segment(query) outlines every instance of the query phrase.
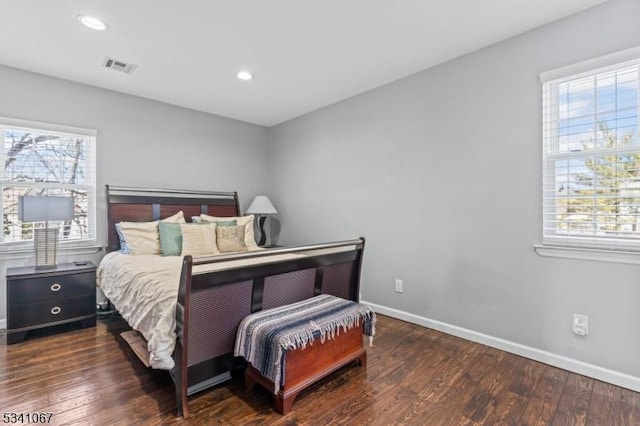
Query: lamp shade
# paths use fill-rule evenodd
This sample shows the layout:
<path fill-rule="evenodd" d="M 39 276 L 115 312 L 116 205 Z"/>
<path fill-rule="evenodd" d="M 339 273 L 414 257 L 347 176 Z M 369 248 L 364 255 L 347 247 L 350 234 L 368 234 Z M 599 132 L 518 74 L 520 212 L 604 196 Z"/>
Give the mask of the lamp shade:
<path fill-rule="evenodd" d="M 42 196 L 20 196 L 18 206 L 18 219 L 23 222 L 58 221 L 67 221 L 74 219 L 74 206 L 72 197 Z"/>
<path fill-rule="evenodd" d="M 245 213 L 249 214 L 276 214 L 277 211 L 267 196 L 261 195 L 257 195 Z"/>

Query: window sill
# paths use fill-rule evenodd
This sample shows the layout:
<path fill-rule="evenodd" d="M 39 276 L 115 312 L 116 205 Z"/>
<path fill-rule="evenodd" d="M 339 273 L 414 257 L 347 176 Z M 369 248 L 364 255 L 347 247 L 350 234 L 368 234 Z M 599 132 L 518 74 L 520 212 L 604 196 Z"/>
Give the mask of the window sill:
<path fill-rule="evenodd" d="M 597 261 L 617 263 L 634 264 L 640 264 L 640 252 L 613 250 L 586 248 L 567 247 L 543 245 L 538 244 L 533 247 L 537 254 L 543 257 L 566 258 L 571 259 Z"/>
<path fill-rule="evenodd" d="M 95 254 L 103 250 L 103 247 L 98 245 L 85 245 L 83 246 L 59 247 L 58 252 L 59 257 L 78 255 Z M 13 250 L 0 251 L 0 260 L 24 259 L 29 258 L 33 258 L 34 254 L 33 246 L 29 249 L 23 248 L 16 248 Z"/>

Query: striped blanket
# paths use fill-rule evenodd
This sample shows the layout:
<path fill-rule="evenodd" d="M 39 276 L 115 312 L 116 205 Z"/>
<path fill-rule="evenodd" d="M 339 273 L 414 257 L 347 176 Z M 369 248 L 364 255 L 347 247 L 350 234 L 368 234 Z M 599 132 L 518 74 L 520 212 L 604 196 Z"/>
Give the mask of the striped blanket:
<path fill-rule="evenodd" d="M 327 339 L 333 339 L 342 330 L 346 331 L 360 325 L 360 321 L 363 321 L 365 335 L 369 336 L 369 343 L 375 333 L 376 315 L 369 307 L 330 295 L 320 295 L 310 299 L 276 308 L 257 312 L 248 316 L 240 323 L 237 333 L 234 355 L 243 357 L 265 377 L 274 382 L 275 392 L 285 383 L 284 370 L 284 355 L 286 351 L 305 347 L 318 339 L 323 343 Z"/>

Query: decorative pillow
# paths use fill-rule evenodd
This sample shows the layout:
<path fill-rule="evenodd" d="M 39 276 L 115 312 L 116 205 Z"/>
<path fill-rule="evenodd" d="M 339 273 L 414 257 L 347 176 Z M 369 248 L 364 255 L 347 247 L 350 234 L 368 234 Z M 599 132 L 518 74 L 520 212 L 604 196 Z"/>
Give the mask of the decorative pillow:
<path fill-rule="evenodd" d="M 216 224 L 212 223 L 210 224 L 180 224 L 180 228 L 182 235 L 182 255 L 190 255 L 195 256 L 219 254 L 220 253 L 216 244 Z"/>
<path fill-rule="evenodd" d="M 201 214 L 200 216 L 202 220 L 212 221 L 220 221 L 237 220 L 237 226 L 244 226 L 244 241 L 246 246 L 248 250 L 256 250 L 258 247 L 255 240 L 254 233 L 254 215 L 250 215 L 239 217 L 220 217 L 210 216 L 205 214 Z"/>
<path fill-rule="evenodd" d="M 180 256 L 182 249 L 182 242 L 181 223 L 173 223 L 161 221 L 158 224 L 160 244 L 162 255 L 167 256 Z"/>
<path fill-rule="evenodd" d="M 244 226 L 218 226 L 216 229 L 216 243 L 220 252 L 224 253 L 227 252 L 231 252 L 248 251 L 247 247 L 244 241 L 245 234 L 244 230 Z"/>
<path fill-rule="evenodd" d="M 222 220 L 212 221 L 200 219 L 200 223 L 216 223 L 217 226 L 237 226 L 237 220 Z"/>
<path fill-rule="evenodd" d="M 186 222 L 183 211 L 180 211 L 175 214 L 166 218 L 160 220 L 163 222 L 174 223 L 186 223 Z"/>
<path fill-rule="evenodd" d="M 121 222 L 117 224 L 116 228 L 124 239 L 124 247 L 121 241 L 121 247 L 126 248 L 126 252 L 134 255 L 157 254 L 161 254 L 158 230 L 158 224 L 155 220 L 154 222 Z"/>
<path fill-rule="evenodd" d="M 120 225 L 120 223 L 116 223 L 115 226 L 119 241 L 120 245 L 120 252 L 124 254 L 131 254 L 131 250 L 129 248 L 126 243 L 126 240 L 122 232 Z"/>

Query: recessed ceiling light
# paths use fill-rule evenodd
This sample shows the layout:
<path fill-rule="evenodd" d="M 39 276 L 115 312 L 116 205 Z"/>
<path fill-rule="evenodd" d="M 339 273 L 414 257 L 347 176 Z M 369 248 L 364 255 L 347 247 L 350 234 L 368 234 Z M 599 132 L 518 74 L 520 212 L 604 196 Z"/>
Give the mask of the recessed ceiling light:
<path fill-rule="evenodd" d="M 97 18 L 89 16 L 83 15 L 79 15 L 77 18 L 79 22 L 87 27 L 95 30 L 102 31 L 106 30 L 109 28 L 107 24 Z"/>
<path fill-rule="evenodd" d="M 251 80 L 253 77 L 251 73 L 247 71 L 241 71 L 237 73 L 237 78 L 241 80 Z"/>

